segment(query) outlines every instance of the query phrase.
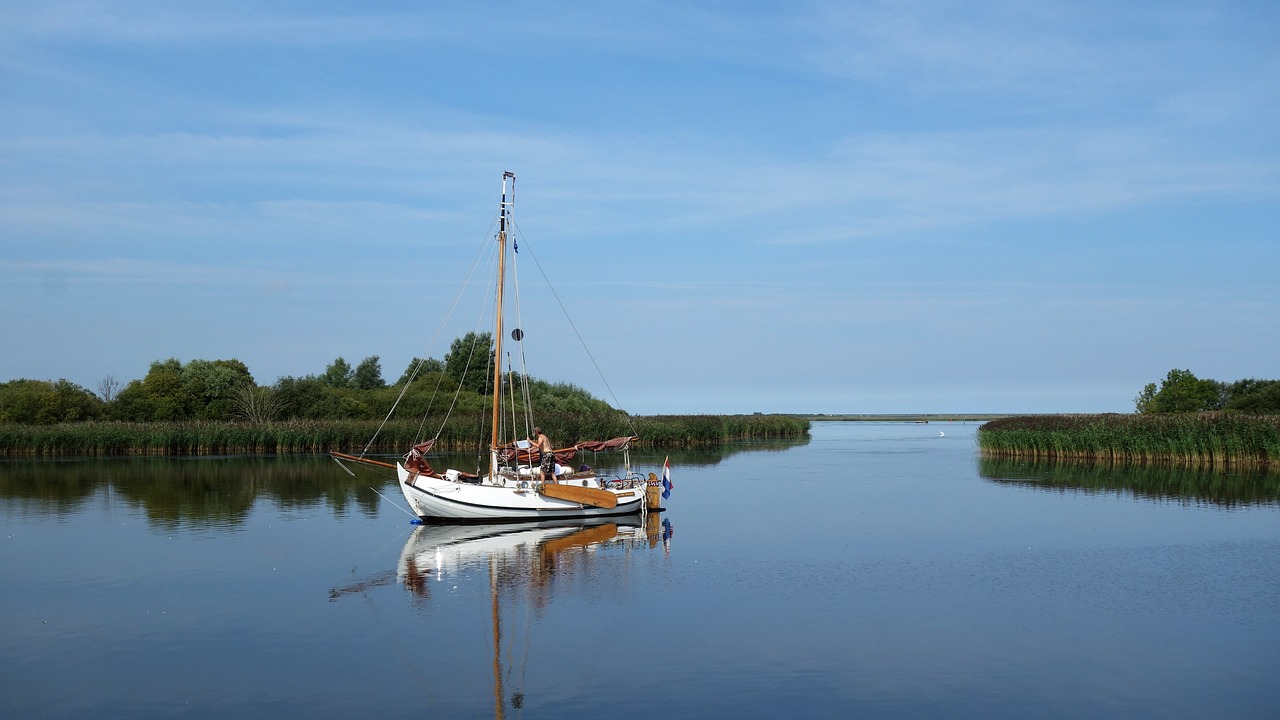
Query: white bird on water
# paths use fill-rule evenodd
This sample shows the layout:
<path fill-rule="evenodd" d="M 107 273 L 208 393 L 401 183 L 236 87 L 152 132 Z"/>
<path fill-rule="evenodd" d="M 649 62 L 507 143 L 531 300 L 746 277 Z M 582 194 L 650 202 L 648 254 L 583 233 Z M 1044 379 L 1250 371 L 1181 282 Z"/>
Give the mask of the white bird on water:
<path fill-rule="evenodd" d="M 945 436 L 945 434 L 942 430 L 941 432 L 940 430 L 939 435 L 941 437 Z"/>

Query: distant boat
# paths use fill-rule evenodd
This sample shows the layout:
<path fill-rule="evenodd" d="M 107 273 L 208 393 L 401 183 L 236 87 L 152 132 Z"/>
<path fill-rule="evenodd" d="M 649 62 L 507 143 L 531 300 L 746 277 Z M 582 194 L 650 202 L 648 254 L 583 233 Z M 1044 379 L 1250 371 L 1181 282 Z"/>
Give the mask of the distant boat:
<path fill-rule="evenodd" d="M 504 398 L 515 391 L 519 381 L 503 370 L 504 304 L 507 289 L 508 229 L 514 204 L 514 173 L 506 172 L 503 178 L 498 220 L 494 313 L 494 346 L 491 372 L 492 404 L 488 442 L 488 472 L 480 474 L 450 469 L 437 473 L 426 460 L 434 440 L 416 443 L 395 466 L 352 455 L 330 453 L 336 458 L 396 468 L 401 491 L 418 518 L 485 522 L 550 520 L 630 515 L 659 508 L 660 481 L 653 471 L 646 477 L 632 469 L 629 450 L 635 436 L 583 442 L 555 450 L 556 478 L 543 481 L 540 471 L 541 453 L 520 439 L 531 435 L 529 426 L 517 433 L 515 419 L 504 416 Z M 590 469 L 573 473 L 570 463 L 579 450 L 622 452 L 622 473 L 609 477 Z M 510 332 L 513 341 L 522 342 L 525 333 L 518 328 Z M 512 292 L 518 302 L 519 291 Z"/>

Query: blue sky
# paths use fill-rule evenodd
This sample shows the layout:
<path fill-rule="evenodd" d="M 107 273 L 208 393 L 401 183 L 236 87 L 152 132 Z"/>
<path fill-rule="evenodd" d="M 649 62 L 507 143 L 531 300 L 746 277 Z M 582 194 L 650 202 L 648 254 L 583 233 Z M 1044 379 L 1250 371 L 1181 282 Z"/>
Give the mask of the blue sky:
<path fill-rule="evenodd" d="M 525 302 L 530 372 L 545 379 L 574 382 L 635 412 L 1128 412 L 1142 386 L 1179 367 L 1216 380 L 1280 376 L 1280 4 L 1265 2 L 635 2 L 631 3 L 29 2 L 0 2 L 0 226 L 1 378 L 69 379 L 93 390 L 101 378 L 137 379 L 155 359 L 242 359 L 260 383 L 321 372 L 336 357 L 378 356 L 390 381 L 417 355 L 439 356 L 473 321 L 437 328 L 493 219 L 503 170 L 518 174 L 517 223 L 613 390 L 607 391 L 569 329 L 534 330 L 538 300 Z"/>

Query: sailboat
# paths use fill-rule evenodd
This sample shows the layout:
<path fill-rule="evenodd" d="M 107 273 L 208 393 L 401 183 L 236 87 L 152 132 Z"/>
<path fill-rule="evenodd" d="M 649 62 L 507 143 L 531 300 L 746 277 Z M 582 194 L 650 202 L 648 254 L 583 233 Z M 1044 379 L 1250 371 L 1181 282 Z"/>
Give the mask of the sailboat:
<path fill-rule="evenodd" d="M 497 270 L 494 309 L 494 348 L 491 381 L 492 398 L 487 471 L 470 473 L 453 469 L 436 472 L 426 459 L 434 441 L 415 444 L 397 464 L 382 463 L 359 456 L 331 453 L 335 458 L 395 467 L 401 492 L 415 515 L 424 520 L 487 522 L 533 521 L 630 515 L 660 509 L 660 482 L 653 472 L 646 477 L 632 468 L 630 456 L 631 443 L 639 438 L 633 435 L 600 441 L 583 441 L 569 447 L 554 449 L 557 470 L 550 477 L 540 471 L 543 452 L 526 440 L 512 439 L 502 443 L 504 398 L 510 389 L 509 373 L 502 372 L 504 329 L 504 303 L 507 292 L 508 237 L 514 204 L 515 173 L 505 172 L 503 177 L 497 234 Z M 622 452 L 623 472 L 609 476 L 584 466 L 581 471 L 560 473 L 562 460 L 568 462 L 579 450 Z M 518 343 L 523 339 L 523 330 L 515 328 L 510 337 Z"/>

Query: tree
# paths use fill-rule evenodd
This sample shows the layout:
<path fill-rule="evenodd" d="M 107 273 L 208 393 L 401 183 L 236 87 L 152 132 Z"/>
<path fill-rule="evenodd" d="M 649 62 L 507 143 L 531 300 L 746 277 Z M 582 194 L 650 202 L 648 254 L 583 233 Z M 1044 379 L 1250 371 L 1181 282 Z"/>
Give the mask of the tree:
<path fill-rule="evenodd" d="M 111 409 L 112 416 L 117 419 L 140 422 L 181 420 L 189 418 L 194 401 L 182 381 L 182 364 L 177 358 L 170 358 L 162 361 L 154 361 L 143 379 L 130 382 L 119 394 Z"/>
<path fill-rule="evenodd" d="M 329 417 L 326 409 L 332 406 L 336 407 L 338 393 L 336 389 L 328 386 L 320 377 L 312 375 L 300 378 L 288 377 L 281 377 L 273 387 L 282 406 L 282 417 L 293 419 L 321 419 Z"/>
<path fill-rule="evenodd" d="M 234 414 L 233 394 L 241 387 L 255 385 L 251 374 L 243 362 L 236 359 L 211 361 L 195 359 L 188 362 L 182 369 L 182 381 L 192 401 L 191 417 L 212 420 L 230 419 Z"/>
<path fill-rule="evenodd" d="M 1138 413 L 1183 413 L 1222 409 L 1226 404 L 1228 393 L 1227 386 L 1217 381 L 1198 378 L 1188 370 L 1171 369 L 1156 391 L 1154 384 L 1148 384 L 1135 400 Z"/>
<path fill-rule="evenodd" d="M 355 368 L 352 381 L 355 388 L 362 390 L 369 390 L 383 388 L 386 384 L 382 377 L 379 356 L 373 355 L 362 360 Z"/>
<path fill-rule="evenodd" d="M 444 359 L 445 370 L 463 388 L 481 394 L 486 394 L 490 388 L 494 347 L 492 335 L 488 332 L 482 333 L 471 332 L 453 341 L 449 352 Z"/>
<path fill-rule="evenodd" d="M 231 393 L 231 412 L 233 416 L 253 424 L 262 424 L 274 421 L 280 416 L 284 408 L 284 402 L 281 394 L 275 388 L 267 387 L 260 387 L 253 384 L 244 384 L 234 389 Z"/>
<path fill-rule="evenodd" d="M 1141 414 L 1148 414 L 1157 412 L 1156 405 L 1157 385 L 1154 383 L 1147 383 L 1144 387 L 1142 392 L 1135 398 L 1136 411 Z"/>
<path fill-rule="evenodd" d="M 327 386 L 337 388 L 342 388 L 351 387 L 354 376 L 354 371 L 349 364 L 343 357 L 339 356 L 327 367 L 325 371 L 320 377 L 321 381 Z"/>
<path fill-rule="evenodd" d="M 0 422 L 41 425 L 97 419 L 102 414 L 102 403 L 94 394 L 82 387 L 64 379 L 53 382 L 38 380 L 20 379 L 0 384 Z"/>
<path fill-rule="evenodd" d="M 444 372 L 445 368 L 444 363 L 438 359 L 430 358 L 423 359 L 415 357 L 410 362 L 401 376 L 395 383 L 396 386 L 401 386 L 413 379 L 419 378 L 426 374 L 436 372 Z"/>
<path fill-rule="evenodd" d="M 98 393 L 98 397 L 106 404 L 110 404 L 118 394 L 122 386 L 120 382 L 116 380 L 115 376 L 109 374 L 100 380 L 97 385 Z"/>
<path fill-rule="evenodd" d="M 1247 379 L 1235 382 L 1229 387 L 1226 409 L 1252 414 L 1280 414 L 1280 380 L 1267 380 Z"/>
<path fill-rule="evenodd" d="M 240 386 L 253 384 L 253 379 L 244 363 L 238 360 L 192 360 L 184 366 L 177 358 L 153 362 L 146 376 L 141 381 L 133 381 L 118 394 L 110 409 L 111 416 L 116 419 L 142 422 L 155 421 L 172 421 L 192 419 L 229 419 L 233 411 L 232 392 Z"/>
<path fill-rule="evenodd" d="M 587 390 L 570 383 L 554 383 L 530 378 L 529 384 L 530 402 L 539 412 L 559 412 L 583 414 L 616 412 L 608 403 L 593 396 Z"/>

